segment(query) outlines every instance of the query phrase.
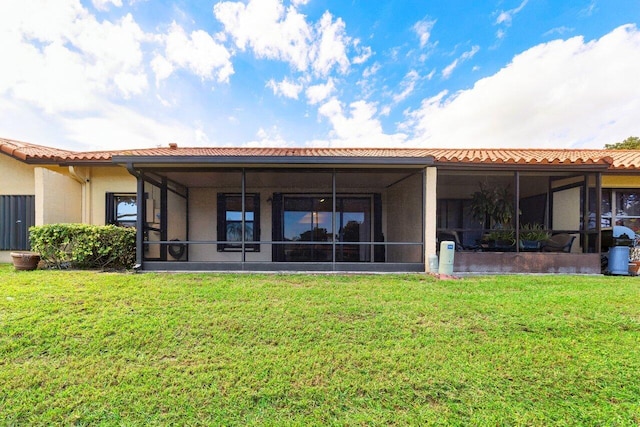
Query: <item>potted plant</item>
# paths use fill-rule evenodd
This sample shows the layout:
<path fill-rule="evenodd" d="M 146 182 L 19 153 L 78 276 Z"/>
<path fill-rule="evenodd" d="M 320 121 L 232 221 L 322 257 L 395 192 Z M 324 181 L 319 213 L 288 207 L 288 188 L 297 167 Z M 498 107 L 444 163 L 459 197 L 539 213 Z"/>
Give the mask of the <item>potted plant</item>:
<path fill-rule="evenodd" d="M 525 224 L 520 231 L 520 248 L 526 250 L 537 250 L 541 249 L 543 242 L 547 240 L 550 236 L 549 232 L 545 230 L 541 224 Z"/>
<path fill-rule="evenodd" d="M 514 231 L 511 227 L 511 222 L 514 214 L 513 197 L 510 192 L 508 186 L 504 187 L 489 187 L 487 184 L 479 183 L 479 190 L 473 193 L 470 206 L 472 217 L 479 222 L 484 229 L 494 229 L 484 237 L 489 248 L 506 249 L 511 249 L 515 244 Z"/>
<path fill-rule="evenodd" d="M 516 240 L 515 239 L 515 234 L 513 229 L 501 229 L 490 232 L 487 236 L 489 243 L 489 247 L 499 250 L 511 250 L 514 248 Z"/>
<path fill-rule="evenodd" d="M 496 187 L 490 188 L 482 183 L 479 183 L 480 189 L 473 193 L 470 206 L 472 216 L 485 228 L 492 228 L 501 229 L 508 228 L 514 215 L 513 197 L 509 191 L 509 187 Z"/>
<path fill-rule="evenodd" d="M 636 246 L 631 248 L 630 247 L 629 260 L 629 274 L 633 276 L 640 275 L 640 246 Z"/>
<path fill-rule="evenodd" d="M 39 253 L 35 252 L 27 251 L 19 251 L 15 252 L 11 252 L 10 255 L 11 255 L 14 267 L 17 270 L 34 270 L 36 269 L 41 258 Z"/>

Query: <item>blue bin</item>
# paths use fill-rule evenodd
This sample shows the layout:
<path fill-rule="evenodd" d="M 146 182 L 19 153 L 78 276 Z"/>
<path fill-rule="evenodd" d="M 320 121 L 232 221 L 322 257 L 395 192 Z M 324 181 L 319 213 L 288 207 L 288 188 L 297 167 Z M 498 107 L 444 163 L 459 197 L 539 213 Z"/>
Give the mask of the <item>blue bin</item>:
<path fill-rule="evenodd" d="M 628 275 L 629 273 L 628 269 L 629 259 L 629 246 L 616 246 L 609 249 L 608 266 L 608 270 L 610 274 L 615 275 Z"/>

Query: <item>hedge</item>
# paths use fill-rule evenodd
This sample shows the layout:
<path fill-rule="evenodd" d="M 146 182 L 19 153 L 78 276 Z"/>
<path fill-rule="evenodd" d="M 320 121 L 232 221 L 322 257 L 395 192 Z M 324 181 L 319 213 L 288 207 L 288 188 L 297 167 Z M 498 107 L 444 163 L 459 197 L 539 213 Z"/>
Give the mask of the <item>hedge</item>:
<path fill-rule="evenodd" d="M 31 245 L 33 251 L 40 253 L 41 258 L 47 267 L 58 268 L 103 269 L 131 269 L 135 263 L 136 232 L 134 228 L 117 227 L 113 225 L 99 226 L 80 224 L 50 224 L 29 228 Z"/>

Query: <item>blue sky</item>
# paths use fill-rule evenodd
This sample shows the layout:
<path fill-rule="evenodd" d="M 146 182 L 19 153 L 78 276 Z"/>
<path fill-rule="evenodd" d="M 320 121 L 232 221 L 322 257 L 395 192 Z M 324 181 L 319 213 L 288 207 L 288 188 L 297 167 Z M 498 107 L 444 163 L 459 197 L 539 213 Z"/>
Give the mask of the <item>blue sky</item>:
<path fill-rule="evenodd" d="M 173 141 L 182 146 L 470 147 L 599 148 L 640 132 L 640 0 L 496 0 L 492 1 L 234 0 L 220 1 L 170 0 L 4 0 L 0 6 L 0 54 L 9 60 L 0 67 L 0 137 L 77 150 L 112 149 L 164 146 Z"/>

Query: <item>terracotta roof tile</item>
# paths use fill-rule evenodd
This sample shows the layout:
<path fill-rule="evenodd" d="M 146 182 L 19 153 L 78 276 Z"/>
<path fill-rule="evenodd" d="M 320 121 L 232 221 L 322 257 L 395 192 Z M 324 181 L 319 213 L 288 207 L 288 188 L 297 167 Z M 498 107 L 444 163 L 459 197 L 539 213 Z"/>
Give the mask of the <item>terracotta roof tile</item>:
<path fill-rule="evenodd" d="M 0 152 L 30 163 L 111 163 L 113 156 L 168 157 L 323 157 L 356 157 L 419 158 L 432 156 L 439 165 L 455 164 L 459 163 L 481 165 L 502 164 L 525 165 L 608 165 L 611 170 L 640 170 L 640 150 L 550 149 L 455 149 L 397 148 L 278 148 L 224 147 L 179 147 L 174 144 L 168 147 L 124 150 L 78 152 L 59 149 L 0 138 Z"/>
<path fill-rule="evenodd" d="M 38 161 L 36 160 L 48 161 L 54 158 L 67 155 L 69 151 L 18 141 L 0 138 L 0 152 L 16 158 L 23 161 Z"/>

